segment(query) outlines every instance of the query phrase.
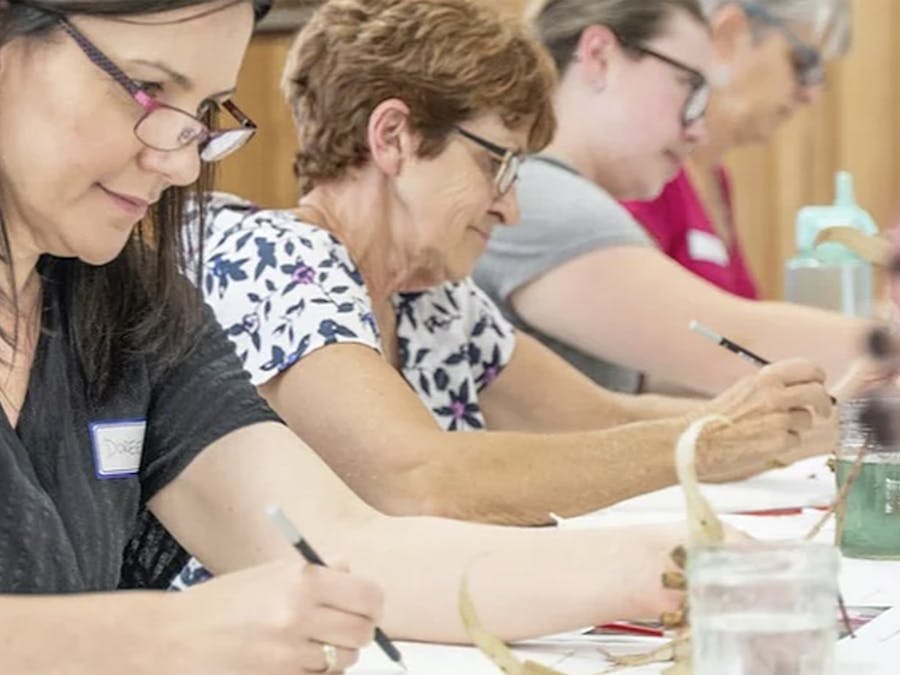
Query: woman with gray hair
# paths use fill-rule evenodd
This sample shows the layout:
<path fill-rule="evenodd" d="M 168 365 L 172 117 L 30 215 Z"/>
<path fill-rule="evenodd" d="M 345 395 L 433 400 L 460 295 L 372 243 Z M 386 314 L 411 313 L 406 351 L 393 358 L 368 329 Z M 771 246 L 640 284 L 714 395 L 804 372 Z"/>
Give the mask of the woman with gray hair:
<path fill-rule="evenodd" d="M 801 106 L 812 101 L 824 84 L 826 61 L 846 52 L 850 39 L 850 8 L 845 0 L 757 0 L 749 3 L 732 0 L 703 0 L 704 9 L 710 19 L 714 55 L 713 76 L 717 83 L 707 116 L 708 141 L 696 151 L 685 168 L 654 201 L 628 203 L 628 207 L 667 255 L 702 278 L 731 293 L 753 299 L 758 297 L 756 286 L 746 267 L 734 223 L 729 177 L 722 163 L 728 151 L 739 145 L 769 140 L 777 128 Z"/>

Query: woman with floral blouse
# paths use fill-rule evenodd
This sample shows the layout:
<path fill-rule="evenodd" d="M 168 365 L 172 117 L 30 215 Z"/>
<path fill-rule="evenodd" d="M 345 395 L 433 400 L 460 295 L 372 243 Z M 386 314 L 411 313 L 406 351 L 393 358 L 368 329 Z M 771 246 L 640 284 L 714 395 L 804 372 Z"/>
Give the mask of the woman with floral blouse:
<path fill-rule="evenodd" d="M 550 522 L 550 514 L 574 515 L 674 483 L 673 443 L 692 418 L 717 412 L 731 421 L 712 427 L 700 446 L 700 471 L 705 480 L 728 480 L 746 476 L 819 450 L 801 441 L 816 416 L 827 416 L 831 408 L 820 369 L 800 360 L 776 364 L 742 381 L 709 403 L 613 394 L 598 387 L 528 336 L 516 332 L 468 276 L 495 226 L 513 226 L 518 219 L 515 182 L 521 155 L 543 148 L 555 127 L 549 96 L 554 82 L 550 62 L 525 63 L 512 46 L 503 47 L 489 29 L 457 32 L 454 7 L 419 17 L 426 8 L 346 0 L 326 4 L 301 31 L 289 56 L 283 84 L 301 139 L 295 166 L 304 194 L 296 211 L 263 210 L 232 196 L 214 195 L 208 203 L 203 290 L 254 383 L 280 416 L 366 500 L 387 513 L 440 515 L 501 523 L 534 524 Z"/>

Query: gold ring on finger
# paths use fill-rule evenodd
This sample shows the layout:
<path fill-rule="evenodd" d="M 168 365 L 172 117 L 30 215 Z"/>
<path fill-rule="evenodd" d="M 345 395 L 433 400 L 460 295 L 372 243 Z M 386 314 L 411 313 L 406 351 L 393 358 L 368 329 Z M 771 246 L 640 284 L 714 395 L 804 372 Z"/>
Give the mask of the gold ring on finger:
<path fill-rule="evenodd" d="M 325 669 L 321 672 L 328 673 L 335 672 L 336 670 L 338 658 L 336 647 L 328 643 L 322 643 L 322 647 L 325 663 Z"/>

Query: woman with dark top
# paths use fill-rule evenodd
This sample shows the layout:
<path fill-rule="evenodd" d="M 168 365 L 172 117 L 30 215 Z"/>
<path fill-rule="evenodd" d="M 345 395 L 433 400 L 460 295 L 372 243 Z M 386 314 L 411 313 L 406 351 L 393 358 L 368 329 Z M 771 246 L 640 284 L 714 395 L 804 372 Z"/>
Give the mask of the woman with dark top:
<path fill-rule="evenodd" d="M 376 621 L 393 637 L 451 641 L 466 639 L 456 606 L 464 570 L 486 624 L 506 639 L 552 632 L 621 617 L 653 616 L 679 599 L 658 584 L 670 550 L 684 536 L 681 528 L 665 526 L 582 532 L 489 527 L 429 518 L 389 518 L 367 507 L 259 400 L 231 346 L 182 274 L 182 213 L 191 194 L 208 187 L 205 165 L 240 147 L 252 134 L 253 124 L 230 99 L 257 10 L 248 0 L 61 0 L 0 2 L 0 210 L 1 216 L 0 339 L 0 632 L 4 637 L 0 673 L 201 673 L 275 675 L 343 670 L 371 638 Z M 184 558 L 153 520 L 138 521 L 145 508 L 219 577 L 182 593 L 108 593 L 120 586 L 158 585 Z M 328 562 L 343 560 L 374 583 L 344 570 L 306 566 L 264 515 L 268 505 L 280 505 Z M 487 13 L 459 0 L 446 6 L 489 31 L 507 31 Z M 530 41 L 517 37 L 520 51 L 536 54 Z M 220 107 L 220 127 L 212 127 L 211 113 Z"/>

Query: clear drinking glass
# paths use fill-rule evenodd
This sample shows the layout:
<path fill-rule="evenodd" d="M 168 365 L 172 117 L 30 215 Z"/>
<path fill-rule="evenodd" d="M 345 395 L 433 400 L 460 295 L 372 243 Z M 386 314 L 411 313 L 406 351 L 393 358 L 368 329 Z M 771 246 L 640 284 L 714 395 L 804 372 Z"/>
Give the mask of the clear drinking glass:
<path fill-rule="evenodd" d="M 834 671 L 834 647 L 837 637 L 836 623 L 838 552 L 833 546 L 803 542 L 754 543 L 697 549 L 691 552 L 688 566 L 694 675 L 831 675 Z"/>
<path fill-rule="evenodd" d="M 869 402 L 865 397 L 844 403 L 841 408 L 841 441 L 837 457 L 836 474 L 838 489 L 841 489 L 852 472 L 859 453 L 863 451 L 862 464 L 848 491 L 840 546 L 843 554 L 853 558 L 900 559 L 900 446 L 887 446 L 880 442 L 861 414 Z M 900 396 L 880 397 L 879 404 L 890 414 L 900 416 Z"/>

